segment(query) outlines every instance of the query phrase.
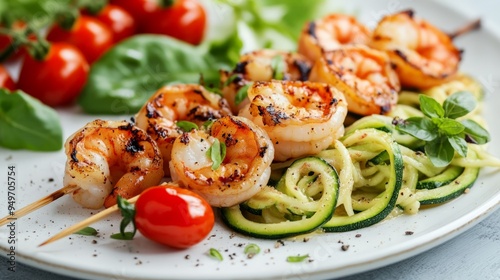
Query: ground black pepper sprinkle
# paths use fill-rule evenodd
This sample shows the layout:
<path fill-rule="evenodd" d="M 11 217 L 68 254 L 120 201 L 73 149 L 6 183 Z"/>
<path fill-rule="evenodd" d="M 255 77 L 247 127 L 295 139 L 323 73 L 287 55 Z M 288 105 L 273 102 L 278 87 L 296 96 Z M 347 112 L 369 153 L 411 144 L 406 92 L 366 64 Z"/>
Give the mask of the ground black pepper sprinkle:
<path fill-rule="evenodd" d="M 412 231 L 407 231 L 406 230 L 405 235 L 412 235 L 415 233 Z"/>
<path fill-rule="evenodd" d="M 349 249 L 350 245 L 345 245 L 345 244 L 341 246 L 342 251 L 347 251 Z"/>
<path fill-rule="evenodd" d="M 356 234 L 355 237 L 358 238 L 362 236 L 361 234 Z"/>

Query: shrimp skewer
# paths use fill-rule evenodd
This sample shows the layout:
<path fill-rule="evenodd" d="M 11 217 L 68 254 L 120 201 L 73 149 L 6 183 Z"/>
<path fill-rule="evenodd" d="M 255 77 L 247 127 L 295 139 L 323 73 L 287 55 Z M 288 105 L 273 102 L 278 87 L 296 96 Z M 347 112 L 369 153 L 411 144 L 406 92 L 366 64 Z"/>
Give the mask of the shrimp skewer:
<path fill-rule="evenodd" d="M 317 82 L 324 82 L 334 85 L 338 88 L 345 94 L 349 111 L 360 115 L 383 114 L 388 114 L 397 103 L 400 86 L 396 72 L 392 69 L 389 58 L 384 52 L 378 51 L 361 45 L 359 46 L 347 46 L 341 49 L 329 52 L 325 52 L 321 58 L 317 60 L 311 72 L 310 81 Z"/>
<path fill-rule="evenodd" d="M 75 186 L 79 187 L 72 194 L 74 200 L 81 205 L 88 208 L 97 209 L 103 206 L 109 207 L 115 204 L 118 195 L 126 198 L 130 198 L 138 194 L 148 187 L 159 184 L 164 175 L 163 170 L 163 162 L 160 151 L 156 143 L 142 130 L 125 121 L 112 121 L 96 120 L 89 123 L 69 137 L 65 144 L 65 151 L 68 157 L 63 182 L 65 186 Z"/>
<path fill-rule="evenodd" d="M 305 24 L 300 35 L 298 47 L 298 52 L 304 55 L 310 60 L 314 62 L 320 58 L 324 52 L 332 51 L 342 48 L 343 46 L 360 44 L 365 45 L 370 41 L 371 35 L 371 31 L 354 17 L 349 15 L 339 14 L 330 14 L 322 18 Z"/>
<path fill-rule="evenodd" d="M 245 90 L 253 81 L 289 80 L 296 81 L 307 81 L 312 66 L 307 58 L 297 53 L 274 50 L 264 49 L 242 55 L 239 62 L 231 72 L 221 71 L 221 84 L 223 84 L 222 92 L 224 97 L 228 101 L 233 113 L 236 114 L 249 102 L 248 98 L 239 100 L 237 95 L 240 90 Z"/>
<path fill-rule="evenodd" d="M 461 57 L 462 51 L 456 48 L 449 36 L 425 20 L 415 17 L 413 11 L 409 10 L 384 17 L 373 31 L 372 39 L 369 45 L 374 48 L 387 52 L 391 60 L 395 65 L 402 86 L 407 87 L 421 89 L 426 89 L 443 83 L 453 78 L 457 72 Z"/>
<path fill-rule="evenodd" d="M 195 130 L 183 134 L 175 140 L 172 149 L 172 158 L 170 164 L 172 179 L 183 187 L 190 189 L 204 197 L 212 206 L 221 207 L 229 207 L 240 203 L 248 199 L 260 190 L 269 180 L 274 153 L 273 145 L 264 131 L 247 119 L 234 116 L 226 116 L 215 121 L 207 131 L 201 130 Z M 226 154 L 220 166 L 214 169 L 212 157 L 207 156 L 207 152 L 217 140 L 226 146 Z"/>
<path fill-rule="evenodd" d="M 161 88 L 152 96 L 136 115 L 135 119 L 138 127 L 146 131 L 157 143 L 161 151 L 164 164 L 163 168 L 165 175 L 169 175 L 169 168 L 168 164 L 171 158 L 171 153 L 172 145 L 176 138 L 184 132 L 175 123 L 182 120 L 193 122 L 200 125 L 209 120 L 217 119 L 232 114 L 226 101 L 218 95 L 208 91 L 203 86 L 193 84 L 179 85 L 172 85 Z"/>
<path fill-rule="evenodd" d="M 249 89 L 248 93 L 251 103 L 247 105 L 245 109 L 240 111 L 240 115 L 249 119 L 266 131 L 275 146 L 275 161 L 283 161 L 302 156 L 315 154 L 326 148 L 338 138 L 342 136 L 344 131 L 343 123 L 347 113 L 347 105 L 344 95 L 334 87 L 326 84 L 294 81 L 274 81 L 270 82 L 257 82 Z"/>
<path fill-rule="evenodd" d="M 97 209 L 103 206 L 109 207 L 115 204 L 117 195 L 129 198 L 138 194 L 145 188 L 159 184 L 163 177 L 162 160 L 159 149 L 154 141 L 143 131 L 125 121 L 110 121 L 96 120 L 89 123 L 69 137 L 65 144 L 67 159 L 63 181 L 64 187 L 30 204 L 10 215 L 0 219 L 0 226 L 6 224 L 10 219 L 22 217 L 54 201 L 67 194 L 72 194 L 75 201 L 85 207 Z"/>

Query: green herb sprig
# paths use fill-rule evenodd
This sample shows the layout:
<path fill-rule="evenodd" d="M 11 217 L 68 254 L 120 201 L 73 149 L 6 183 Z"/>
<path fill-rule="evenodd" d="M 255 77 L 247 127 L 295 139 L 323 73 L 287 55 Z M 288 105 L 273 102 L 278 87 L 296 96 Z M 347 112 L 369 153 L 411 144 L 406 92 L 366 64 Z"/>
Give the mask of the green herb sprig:
<path fill-rule="evenodd" d="M 484 144 L 490 141 L 490 137 L 489 132 L 476 122 L 470 119 L 458 120 L 456 119 L 466 115 L 472 111 L 476 106 L 476 101 L 472 94 L 467 92 L 456 92 L 448 97 L 441 106 L 435 99 L 423 94 L 419 95 L 420 108 L 425 117 L 412 117 L 405 120 L 395 118 L 393 122 L 398 130 L 409 134 L 419 139 L 426 141 L 424 150 L 434 166 L 439 167 L 445 167 L 453 160 L 456 151 L 461 157 L 466 157 L 468 149 L 467 144 Z"/>
<path fill-rule="evenodd" d="M 111 238 L 121 240 L 132 240 L 135 235 L 137 230 L 134 219 L 135 213 L 135 206 L 120 196 L 117 196 L 117 205 L 121 212 L 123 218 L 120 224 L 120 232 L 111 235 Z M 133 232 L 126 231 L 126 227 L 131 223 L 133 227 Z"/>

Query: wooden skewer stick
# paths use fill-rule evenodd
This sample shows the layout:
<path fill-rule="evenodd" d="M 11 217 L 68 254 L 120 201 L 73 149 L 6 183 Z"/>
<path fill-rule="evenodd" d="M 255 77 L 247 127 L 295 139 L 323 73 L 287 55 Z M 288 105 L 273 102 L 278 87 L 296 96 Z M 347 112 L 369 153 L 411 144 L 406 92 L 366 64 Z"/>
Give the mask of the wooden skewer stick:
<path fill-rule="evenodd" d="M 481 20 L 479 19 L 477 19 L 473 21 L 460 28 L 453 32 L 448 34 L 448 35 L 452 40 L 471 31 L 478 29 L 481 27 Z"/>
<path fill-rule="evenodd" d="M 24 216 L 50 203 L 69 193 L 70 193 L 80 188 L 76 185 L 69 185 L 58 190 L 37 201 L 34 202 L 17 211 L 14 212 L 14 215 L 9 215 L 1 219 L 0 220 L 0 226 L 4 225 L 11 221 Z"/>
<path fill-rule="evenodd" d="M 114 205 L 76 224 L 67 228 L 55 235 L 50 238 L 38 246 L 39 247 L 43 246 L 58 240 L 76 232 L 90 225 L 91 224 L 104 218 L 118 210 L 118 205 Z M 128 200 L 129 203 L 135 203 L 140 195 L 138 195 Z"/>

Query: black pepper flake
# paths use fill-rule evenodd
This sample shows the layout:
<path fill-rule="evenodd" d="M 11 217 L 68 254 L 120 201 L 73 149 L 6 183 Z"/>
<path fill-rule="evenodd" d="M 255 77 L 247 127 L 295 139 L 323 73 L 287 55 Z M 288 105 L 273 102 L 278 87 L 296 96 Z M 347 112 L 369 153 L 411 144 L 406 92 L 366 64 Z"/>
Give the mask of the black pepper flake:
<path fill-rule="evenodd" d="M 347 251 L 349 249 L 350 245 L 345 245 L 345 244 L 341 246 L 342 251 Z"/>
<path fill-rule="evenodd" d="M 412 235 L 415 233 L 412 231 L 407 231 L 406 230 L 405 235 Z"/>
<path fill-rule="evenodd" d="M 362 236 L 361 234 L 356 234 L 355 237 L 358 238 Z"/>

